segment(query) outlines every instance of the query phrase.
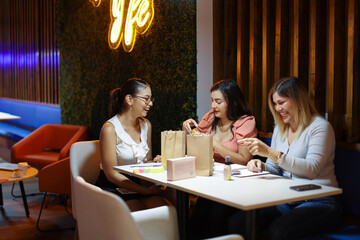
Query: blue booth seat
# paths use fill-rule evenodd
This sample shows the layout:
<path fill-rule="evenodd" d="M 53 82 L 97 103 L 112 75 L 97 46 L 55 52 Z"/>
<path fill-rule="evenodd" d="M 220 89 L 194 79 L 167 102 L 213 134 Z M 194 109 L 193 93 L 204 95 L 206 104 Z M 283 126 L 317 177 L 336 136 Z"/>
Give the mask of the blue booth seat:
<path fill-rule="evenodd" d="M 1 121 L 0 124 L 0 135 L 11 139 L 15 141 L 18 141 L 27 136 L 34 130 L 47 123 L 52 124 L 61 124 L 61 111 L 60 106 L 28 101 L 24 101 L 4 98 L 0 98 L 0 111 L 16 115 L 21 117 L 21 119 Z"/>
<path fill-rule="evenodd" d="M 360 166 L 360 151 L 349 150 L 341 149 L 337 149 L 335 157 L 335 172 L 340 186 L 343 190 L 342 198 L 343 204 L 343 211 L 345 215 L 357 216 L 360 220 L 360 176 L 359 172 Z M 359 237 L 360 240 L 360 234 Z"/>

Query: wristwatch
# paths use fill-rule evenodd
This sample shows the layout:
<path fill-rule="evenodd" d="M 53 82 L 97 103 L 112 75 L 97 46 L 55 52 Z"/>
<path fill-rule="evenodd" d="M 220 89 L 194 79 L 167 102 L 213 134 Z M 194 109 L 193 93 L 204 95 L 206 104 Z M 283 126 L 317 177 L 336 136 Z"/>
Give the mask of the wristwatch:
<path fill-rule="evenodd" d="M 279 152 L 281 153 L 276 157 L 276 164 L 279 165 L 283 155 L 283 152 Z"/>

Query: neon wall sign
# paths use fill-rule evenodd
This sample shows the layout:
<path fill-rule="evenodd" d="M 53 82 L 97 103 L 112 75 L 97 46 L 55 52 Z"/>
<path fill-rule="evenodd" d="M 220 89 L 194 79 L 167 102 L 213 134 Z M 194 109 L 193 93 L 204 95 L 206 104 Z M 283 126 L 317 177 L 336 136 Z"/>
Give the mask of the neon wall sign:
<path fill-rule="evenodd" d="M 119 47 L 121 42 L 123 47 L 126 52 L 131 52 L 134 46 L 137 33 L 143 34 L 147 31 L 150 26 L 154 16 L 153 0 L 111 0 L 110 7 L 110 23 L 108 35 L 108 43 L 111 49 L 116 49 Z M 102 0 L 88 0 L 96 7 L 100 6 Z M 129 3 L 126 6 L 125 2 Z"/>

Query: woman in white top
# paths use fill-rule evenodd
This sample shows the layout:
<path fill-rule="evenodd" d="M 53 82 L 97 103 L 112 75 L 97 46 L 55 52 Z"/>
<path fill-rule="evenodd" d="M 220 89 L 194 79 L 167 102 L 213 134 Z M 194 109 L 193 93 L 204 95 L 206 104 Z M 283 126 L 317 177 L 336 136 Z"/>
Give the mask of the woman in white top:
<path fill-rule="evenodd" d="M 124 199 L 131 210 L 135 211 L 158 206 L 165 205 L 166 201 L 161 197 L 157 195 L 161 192 L 161 186 L 153 186 L 147 187 L 143 186 L 135 179 L 124 175 L 113 169 L 113 166 L 120 165 L 135 164 L 149 161 L 153 161 L 157 162 L 161 160 L 160 156 L 156 156 L 156 158 L 152 159 L 151 140 L 151 122 L 145 118 L 154 101 L 150 87 L 146 81 L 137 78 L 133 78 L 126 81 L 120 88 L 114 89 L 111 93 L 110 110 L 109 108 L 110 118 L 103 126 L 100 135 L 101 170 L 96 185 L 104 189 L 115 193 L 119 195 Z M 121 194 L 115 188 L 121 188 L 138 194 Z"/>

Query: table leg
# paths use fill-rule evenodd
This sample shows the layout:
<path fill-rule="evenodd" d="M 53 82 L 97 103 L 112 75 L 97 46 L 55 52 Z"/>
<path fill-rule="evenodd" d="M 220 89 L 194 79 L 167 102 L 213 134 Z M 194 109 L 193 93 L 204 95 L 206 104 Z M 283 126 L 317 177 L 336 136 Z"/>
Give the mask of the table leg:
<path fill-rule="evenodd" d="M 249 239 L 254 240 L 256 239 L 256 210 L 248 210 L 250 211 L 246 211 L 246 224 L 245 235 L 245 239 Z"/>
<path fill-rule="evenodd" d="M 3 206 L 3 201 L 2 188 L 2 184 L 0 184 L 0 206 Z"/>
<path fill-rule="evenodd" d="M 189 197 L 188 193 L 178 190 L 177 191 L 177 207 L 178 221 L 180 238 L 181 240 L 185 240 L 188 239 L 188 231 L 189 211 Z"/>
<path fill-rule="evenodd" d="M 25 211 L 26 212 L 26 216 L 29 217 L 29 211 L 27 201 L 25 192 L 23 183 L 24 182 L 20 181 L 19 182 L 20 187 L 23 200 Z"/>

